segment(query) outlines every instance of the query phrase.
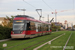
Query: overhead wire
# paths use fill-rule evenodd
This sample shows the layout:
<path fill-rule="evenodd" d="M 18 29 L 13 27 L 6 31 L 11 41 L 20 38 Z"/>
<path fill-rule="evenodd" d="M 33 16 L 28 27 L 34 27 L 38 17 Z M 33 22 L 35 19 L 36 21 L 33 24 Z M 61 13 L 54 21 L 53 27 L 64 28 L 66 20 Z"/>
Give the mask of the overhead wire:
<path fill-rule="evenodd" d="M 23 1 L 31 6 L 36 9 L 36 7 L 29 3 L 24 0 Z M 38 12 L 37 13 L 40 15 Z"/>
<path fill-rule="evenodd" d="M 45 4 L 46 6 L 47 4 L 47 8 L 48 6 L 51 10 L 55 11 L 43 0 L 42 0 Z"/>
<path fill-rule="evenodd" d="M 29 3 L 24 0 L 23 1 L 36 9 L 36 7 Z"/>
<path fill-rule="evenodd" d="M 36 9 L 36 7 L 24 0 L 23 0 L 24 2 Z M 43 0 L 41 0 L 53 11 L 55 11 Z"/>

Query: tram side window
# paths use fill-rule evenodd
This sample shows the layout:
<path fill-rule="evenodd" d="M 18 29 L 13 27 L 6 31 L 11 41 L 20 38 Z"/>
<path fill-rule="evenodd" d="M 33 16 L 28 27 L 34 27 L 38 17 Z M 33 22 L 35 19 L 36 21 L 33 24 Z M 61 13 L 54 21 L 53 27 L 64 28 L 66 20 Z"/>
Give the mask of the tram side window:
<path fill-rule="evenodd" d="M 48 25 L 49 28 L 48 28 L 50 32 L 50 25 Z"/>
<path fill-rule="evenodd" d="M 46 24 L 44 24 L 44 31 L 48 31 L 48 25 Z"/>
<path fill-rule="evenodd" d="M 31 30 L 30 27 L 30 22 L 28 20 L 27 26 L 27 30 Z"/>
<path fill-rule="evenodd" d="M 43 26 L 43 31 L 46 31 L 46 28 L 44 23 Z"/>
<path fill-rule="evenodd" d="M 34 22 L 30 22 L 30 24 L 31 30 L 35 30 L 36 29 L 35 24 Z"/>
<path fill-rule="evenodd" d="M 48 27 L 49 29 L 48 25 L 46 25 L 47 29 L 48 32 Z"/>
<path fill-rule="evenodd" d="M 43 32 L 45 29 L 44 28 L 44 24 L 42 24 L 42 28 Z"/>
<path fill-rule="evenodd" d="M 42 23 L 41 26 L 41 30 L 42 32 L 44 28 L 42 27 L 44 27 Z"/>
<path fill-rule="evenodd" d="M 38 31 L 41 31 L 41 27 L 39 23 L 38 26 Z"/>
<path fill-rule="evenodd" d="M 45 31 L 47 31 L 47 28 L 45 23 Z"/>

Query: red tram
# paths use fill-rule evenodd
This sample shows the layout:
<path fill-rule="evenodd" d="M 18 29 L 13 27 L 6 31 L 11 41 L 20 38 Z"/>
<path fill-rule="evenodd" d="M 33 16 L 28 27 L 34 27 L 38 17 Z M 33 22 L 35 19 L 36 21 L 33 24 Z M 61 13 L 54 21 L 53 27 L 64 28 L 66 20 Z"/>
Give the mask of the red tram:
<path fill-rule="evenodd" d="M 45 22 L 37 20 L 32 17 L 25 15 L 19 15 L 15 16 L 15 18 L 13 20 L 13 30 L 11 32 L 11 38 L 29 38 L 27 37 L 32 38 L 38 36 L 44 35 L 47 34 L 51 34 L 50 25 L 50 23 Z"/>

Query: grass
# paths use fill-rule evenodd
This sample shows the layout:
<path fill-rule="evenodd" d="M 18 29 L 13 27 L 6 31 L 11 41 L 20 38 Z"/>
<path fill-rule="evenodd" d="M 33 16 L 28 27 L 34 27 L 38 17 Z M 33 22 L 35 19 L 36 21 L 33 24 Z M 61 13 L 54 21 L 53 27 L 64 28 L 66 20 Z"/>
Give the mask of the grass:
<path fill-rule="evenodd" d="M 71 33 L 72 32 L 73 33 L 68 43 L 67 46 L 74 46 L 74 48 L 73 49 L 70 49 L 70 50 L 75 50 L 74 48 L 75 48 L 75 45 L 74 44 L 75 44 L 75 41 L 74 38 L 75 38 L 75 31 L 65 31 L 66 34 L 57 39 L 56 40 L 52 41 L 51 45 L 47 44 L 37 50 L 63 50 L 63 47 L 65 44 Z M 66 50 L 67 50 L 67 49 Z M 69 49 L 68 50 L 69 50 Z"/>
<path fill-rule="evenodd" d="M 75 50 L 75 31 L 73 31 L 71 37 L 68 43 L 67 46 L 69 46 L 69 49 L 68 50 Z M 73 46 L 71 47 L 71 46 Z M 72 48 L 72 47 L 74 47 Z M 67 49 L 66 49 L 67 50 Z"/>
<path fill-rule="evenodd" d="M 48 35 L 44 37 L 42 37 L 32 38 L 36 40 L 36 41 L 35 41 L 25 44 L 18 46 L 16 47 L 18 48 L 14 47 L 14 48 L 7 49 L 9 50 L 11 49 L 15 50 L 15 49 L 16 48 L 16 50 L 23 50 L 25 48 L 29 46 L 37 43 L 44 40 L 54 36 L 60 34 L 60 33 L 55 34 L 54 32 L 53 35 Z M 34 47 L 30 48 L 25 50 L 33 50 Z M 35 39 L 39 39 L 37 40 Z M 38 46 L 39 46 L 39 45 L 38 44 Z"/>
<path fill-rule="evenodd" d="M 71 32 L 71 31 L 59 31 L 59 32 L 55 32 L 50 35 L 45 35 L 40 37 L 37 37 L 32 39 L 22 39 L 22 40 L 20 39 L 19 40 L 10 40 L 10 41 L 4 41 L 4 42 L 0 42 L 0 50 L 7 49 L 7 50 L 22 50 L 26 48 L 27 48 L 26 50 L 32 50 L 40 45 L 54 38 L 54 36 L 57 36 L 57 35 L 62 34 L 65 32 L 67 34 L 61 37 L 61 39 L 58 38 L 58 39 L 56 39 L 55 41 L 53 41 L 51 45 L 58 45 L 59 44 L 59 47 L 60 45 L 64 45 Z M 44 46 L 38 50 L 45 50 L 46 49 L 47 50 L 47 49 L 50 49 L 50 45 L 47 44 L 47 45 Z M 2 47 L 2 46 L 4 43 L 7 43 L 7 47 Z M 47 40 L 41 43 L 37 44 L 37 43 L 42 41 L 46 39 L 49 39 L 49 40 Z M 30 48 L 27 48 L 28 47 L 32 45 L 34 45 L 34 46 L 30 47 Z M 36 44 L 35 46 L 34 44 Z M 28 42 L 31 41 L 31 42 Z M 65 39 L 63 40 L 63 39 Z M 50 38 L 50 39 L 49 38 Z M 62 43 L 63 42 L 63 43 Z"/>

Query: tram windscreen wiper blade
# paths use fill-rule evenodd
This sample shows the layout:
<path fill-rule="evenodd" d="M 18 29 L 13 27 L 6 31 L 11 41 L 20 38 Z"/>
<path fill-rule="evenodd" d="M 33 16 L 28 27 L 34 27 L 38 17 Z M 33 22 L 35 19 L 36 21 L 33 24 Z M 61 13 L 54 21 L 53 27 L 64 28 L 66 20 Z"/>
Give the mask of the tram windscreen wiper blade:
<path fill-rule="evenodd" d="M 20 30 L 24 27 L 23 26 L 18 29 L 19 30 Z"/>

